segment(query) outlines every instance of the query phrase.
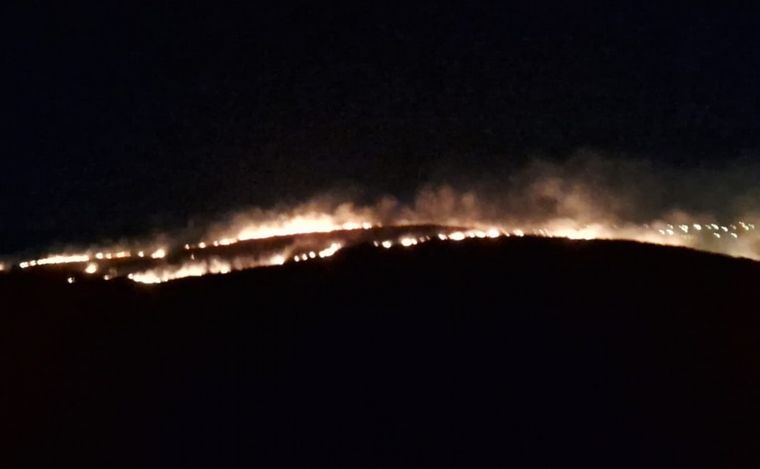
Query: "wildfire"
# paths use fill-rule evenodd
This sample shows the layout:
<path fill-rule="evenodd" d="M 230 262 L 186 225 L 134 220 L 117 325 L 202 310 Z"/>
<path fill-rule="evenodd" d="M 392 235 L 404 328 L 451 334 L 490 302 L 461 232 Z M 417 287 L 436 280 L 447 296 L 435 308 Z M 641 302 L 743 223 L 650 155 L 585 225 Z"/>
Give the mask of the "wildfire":
<path fill-rule="evenodd" d="M 443 242 L 459 242 L 469 239 L 534 236 L 576 240 L 619 239 L 666 245 L 690 247 L 760 260 L 760 243 L 754 224 L 742 220 L 724 224 L 680 217 L 671 222 L 656 220 L 646 224 L 617 223 L 605 220 L 581 223 L 570 217 L 565 217 L 521 223 L 511 219 L 493 219 L 474 212 L 451 213 L 452 202 L 441 216 L 427 206 L 413 210 L 398 210 L 392 217 L 379 209 L 357 208 L 346 203 L 331 210 L 320 211 L 310 205 L 283 213 L 258 212 L 249 218 L 238 219 L 227 225 L 211 229 L 196 242 L 174 241 L 165 238 L 142 245 L 136 244 L 63 253 L 18 262 L 20 270 L 60 264 L 65 272 L 93 275 L 101 272 L 97 277 L 106 280 L 123 277 L 139 283 L 156 284 L 183 278 L 210 275 L 222 275 L 241 270 L 281 265 L 291 262 L 306 262 L 329 258 L 345 247 L 360 243 L 370 243 L 379 249 L 404 248 L 409 249 L 432 240 Z M 9 264 L 0 264 L 0 271 L 15 268 Z M 67 264 L 77 264 L 70 269 Z"/>

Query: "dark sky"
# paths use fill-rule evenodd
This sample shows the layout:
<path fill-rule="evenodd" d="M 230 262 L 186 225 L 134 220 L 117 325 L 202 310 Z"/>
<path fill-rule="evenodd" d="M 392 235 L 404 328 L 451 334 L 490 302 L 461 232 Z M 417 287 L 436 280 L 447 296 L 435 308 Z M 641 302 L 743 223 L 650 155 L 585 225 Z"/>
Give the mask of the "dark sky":
<path fill-rule="evenodd" d="M 760 16 L 755 12 L 685 5 L 680 9 L 667 9 L 650 2 L 588 6 L 529 2 L 506 7 L 499 2 L 453 6 L 445 2 L 373 2 L 349 6 L 319 2 L 258 4 L 232 8 L 188 2 L 173 7 L 155 2 L 139 9 L 130 2 L 81 4 L 28 2 L 15 10 L 4 7 L 3 165 L 0 180 L 0 254 L 57 241 L 81 241 L 175 226 L 235 208 L 304 198 L 318 191 L 352 185 L 405 195 L 434 175 L 462 169 L 477 174 L 516 164 L 537 152 L 560 160 L 579 148 L 640 155 L 674 165 L 693 166 L 756 153 L 760 143 Z"/>

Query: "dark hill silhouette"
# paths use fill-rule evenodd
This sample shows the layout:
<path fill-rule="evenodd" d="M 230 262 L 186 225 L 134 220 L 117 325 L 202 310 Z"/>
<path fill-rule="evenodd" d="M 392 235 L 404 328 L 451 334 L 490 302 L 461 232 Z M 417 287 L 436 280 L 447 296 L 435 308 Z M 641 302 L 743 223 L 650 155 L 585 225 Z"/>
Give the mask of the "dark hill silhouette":
<path fill-rule="evenodd" d="M 0 388 L 3 467 L 379 467 L 758 467 L 757 437 L 760 433 L 760 324 L 756 294 L 760 263 L 691 251 L 625 242 L 587 242 L 526 238 L 503 238 L 380 250 L 366 245 L 346 249 L 327 260 L 186 280 L 148 287 L 123 280 L 66 285 L 46 273 L 0 276 Z"/>

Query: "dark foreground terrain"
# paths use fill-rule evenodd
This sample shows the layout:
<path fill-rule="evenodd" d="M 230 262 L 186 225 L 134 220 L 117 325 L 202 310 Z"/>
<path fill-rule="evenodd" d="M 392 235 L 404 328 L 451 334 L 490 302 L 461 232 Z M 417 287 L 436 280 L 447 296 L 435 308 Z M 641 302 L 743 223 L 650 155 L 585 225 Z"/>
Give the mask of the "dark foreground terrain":
<path fill-rule="evenodd" d="M 584 242 L 513 238 L 444 244 L 433 242 L 410 249 L 348 248 L 329 260 L 181 281 L 151 288 L 122 281 L 67 284 L 46 274 L 0 275 L 0 467 L 159 467 L 323 467 L 327 468 L 402 467 L 760 467 L 760 311 L 757 300 L 760 264 L 690 251 L 619 242 Z"/>

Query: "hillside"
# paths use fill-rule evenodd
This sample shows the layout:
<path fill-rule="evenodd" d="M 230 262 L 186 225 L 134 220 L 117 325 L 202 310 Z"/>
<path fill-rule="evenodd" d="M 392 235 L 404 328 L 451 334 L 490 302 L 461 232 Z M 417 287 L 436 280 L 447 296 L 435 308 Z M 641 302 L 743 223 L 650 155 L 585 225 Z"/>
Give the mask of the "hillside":
<path fill-rule="evenodd" d="M 69 286 L 50 273 L 0 275 L 0 370 L 2 374 L 0 417 L 7 467 L 177 467 L 681 467 L 758 467 L 760 455 L 755 449 L 760 427 L 760 322 L 755 291 L 760 263 L 686 250 L 625 242 L 564 240 L 514 237 L 378 249 L 366 244 L 343 249 L 330 259 L 145 286 L 120 279 L 109 282 L 83 280 Z"/>

